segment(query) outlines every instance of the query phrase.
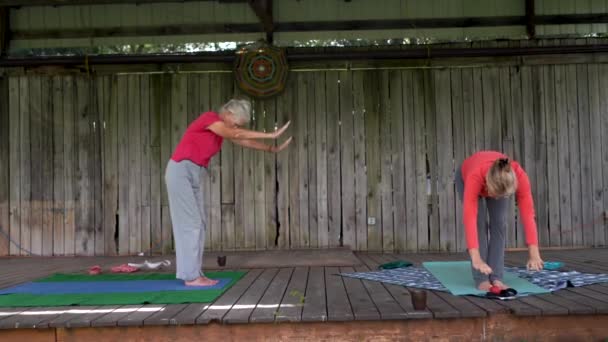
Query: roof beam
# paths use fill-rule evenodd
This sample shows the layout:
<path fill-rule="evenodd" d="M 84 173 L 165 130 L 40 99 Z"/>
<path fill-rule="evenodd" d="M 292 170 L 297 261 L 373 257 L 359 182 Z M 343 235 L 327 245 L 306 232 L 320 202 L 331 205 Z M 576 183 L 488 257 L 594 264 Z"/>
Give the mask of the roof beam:
<path fill-rule="evenodd" d="M 140 5 L 152 3 L 162 3 L 181 2 L 204 1 L 216 1 L 222 3 L 244 3 L 249 0 L 0 0 L 0 6 L 12 7 L 31 6 L 66 6 L 89 5 L 114 4 L 140 4 Z"/>
<path fill-rule="evenodd" d="M 275 27 L 273 18 L 272 5 L 272 0 L 248 0 L 250 6 L 262 24 L 263 28 L 266 33 L 267 42 L 272 43 L 273 39 L 273 34 Z"/>

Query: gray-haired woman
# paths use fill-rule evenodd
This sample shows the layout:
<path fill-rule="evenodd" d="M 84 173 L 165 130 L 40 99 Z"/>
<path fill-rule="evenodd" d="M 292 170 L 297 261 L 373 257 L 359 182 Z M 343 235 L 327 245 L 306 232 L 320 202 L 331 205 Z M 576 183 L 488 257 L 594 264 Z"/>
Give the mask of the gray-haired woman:
<path fill-rule="evenodd" d="M 278 147 L 257 141 L 257 139 L 277 139 L 289 127 L 289 122 L 279 129 L 269 133 L 253 131 L 241 128 L 250 121 L 251 104 L 248 100 L 238 99 L 232 99 L 222 106 L 218 113 L 214 112 L 206 112 L 201 115 L 189 125 L 168 163 L 165 176 L 176 251 L 176 278 L 184 280 L 186 286 L 214 286 L 218 281 L 205 277 L 202 271 L 202 259 L 206 226 L 203 203 L 203 197 L 199 181 L 201 173 L 207 173 L 207 167 L 210 159 L 220 151 L 224 137 L 237 144 L 248 148 L 276 153 L 281 151 L 287 147 L 291 141 L 291 137 Z"/>

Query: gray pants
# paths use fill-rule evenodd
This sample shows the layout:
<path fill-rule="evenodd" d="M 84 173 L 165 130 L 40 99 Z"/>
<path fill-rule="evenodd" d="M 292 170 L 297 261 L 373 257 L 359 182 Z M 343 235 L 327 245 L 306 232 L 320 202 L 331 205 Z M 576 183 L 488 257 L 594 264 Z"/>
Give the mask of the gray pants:
<path fill-rule="evenodd" d="M 170 160 L 167 166 L 165 176 L 174 237 L 176 256 L 176 278 L 188 281 L 194 280 L 202 275 L 202 260 L 206 226 L 202 194 L 200 186 L 200 174 L 206 175 L 207 169 L 187 160 L 177 162 Z"/>
<path fill-rule="evenodd" d="M 472 268 L 473 277 L 477 285 L 484 281 L 502 280 L 504 269 L 504 252 L 505 244 L 506 216 L 509 205 L 509 198 L 493 199 L 480 197 L 478 201 L 478 211 L 477 222 L 479 245 L 479 251 L 482 259 L 491 267 L 493 272 L 489 277 Z M 464 191 L 464 183 L 459 166 L 455 174 L 455 184 L 461 201 L 463 201 Z M 487 217 L 486 206 L 489 213 L 490 220 L 489 229 L 487 223 Z"/>

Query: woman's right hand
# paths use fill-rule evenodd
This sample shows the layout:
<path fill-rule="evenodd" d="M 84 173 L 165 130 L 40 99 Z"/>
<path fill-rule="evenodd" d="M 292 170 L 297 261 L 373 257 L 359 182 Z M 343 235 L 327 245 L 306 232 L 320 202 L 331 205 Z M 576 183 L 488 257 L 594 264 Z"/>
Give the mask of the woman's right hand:
<path fill-rule="evenodd" d="M 472 262 L 472 267 L 483 274 L 488 275 L 492 274 L 492 270 L 490 266 L 486 264 L 483 260 L 480 259 Z"/>
<path fill-rule="evenodd" d="M 286 124 L 277 130 L 271 133 L 271 137 L 272 139 L 276 139 L 279 137 L 286 131 L 290 124 L 290 122 L 289 120 Z"/>

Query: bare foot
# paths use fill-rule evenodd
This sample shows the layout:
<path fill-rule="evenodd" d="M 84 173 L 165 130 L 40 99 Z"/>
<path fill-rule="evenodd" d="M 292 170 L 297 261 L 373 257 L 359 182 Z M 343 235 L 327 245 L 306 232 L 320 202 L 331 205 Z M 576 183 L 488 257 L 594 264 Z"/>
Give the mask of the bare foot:
<path fill-rule="evenodd" d="M 488 281 L 484 281 L 478 285 L 478 289 L 482 291 L 488 292 L 491 289 L 489 288 L 493 285 Z"/>
<path fill-rule="evenodd" d="M 501 281 L 499 280 L 494 280 L 493 283 L 493 285 L 498 287 L 502 289 L 506 289 L 510 287 L 508 286 Z"/>
<path fill-rule="evenodd" d="M 211 286 L 216 285 L 219 281 L 220 280 L 216 280 L 210 279 L 206 277 L 199 277 L 191 281 L 186 281 L 185 284 L 187 286 Z"/>

